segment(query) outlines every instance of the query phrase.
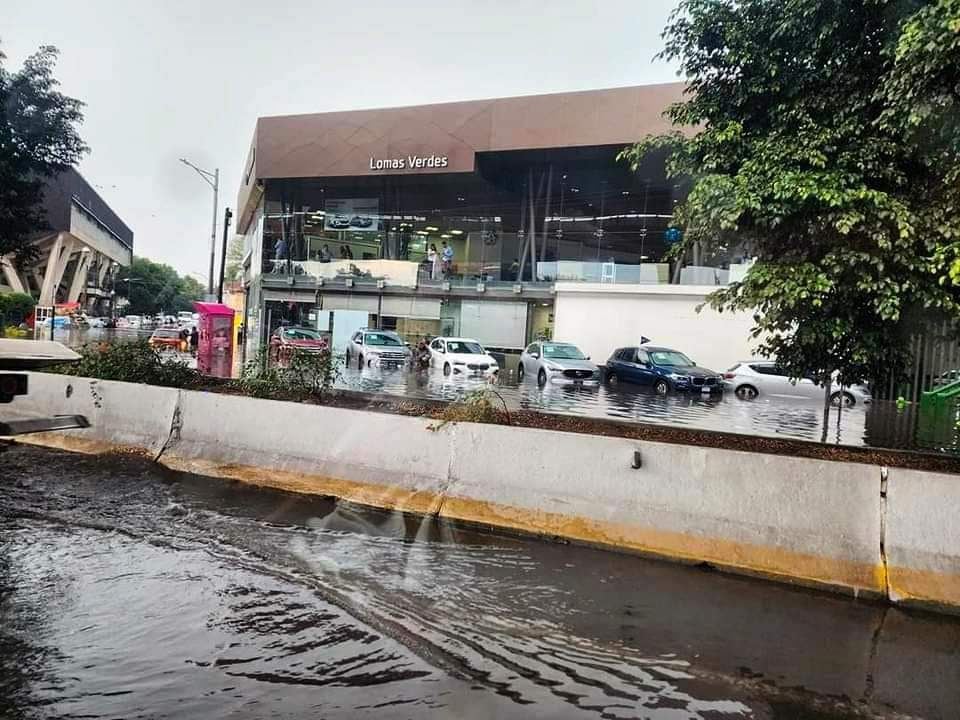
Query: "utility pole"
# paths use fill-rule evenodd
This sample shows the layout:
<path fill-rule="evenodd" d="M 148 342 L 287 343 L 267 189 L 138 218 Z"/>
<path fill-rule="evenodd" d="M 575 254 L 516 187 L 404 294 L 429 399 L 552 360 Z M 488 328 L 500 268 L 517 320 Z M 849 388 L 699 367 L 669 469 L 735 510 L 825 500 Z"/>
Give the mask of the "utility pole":
<path fill-rule="evenodd" d="M 222 304 L 224 291 L 225 268 L 225 264 L 227 252 L 228 235 L 229 227 L 231 223 L 232 215 L 230 208 L 225 208 L 223 227 L 223 238 L 221 250 L 221 256 L 219 277 L 218 298 L 218 302 Z"/>
<path fill-rule="evenodd" d="M 213 216 L 211 233 L 209 271 L 208 280 L 208 296 L 214 295 L 214 280 L 216 245 L 216 229 L 218 205 L 219 173 L 219 169 L 215 168 L 213 174 L 196 166 L 182 157 L 179 161 L 190 167 L 196 171 L 213 190 Z"/>

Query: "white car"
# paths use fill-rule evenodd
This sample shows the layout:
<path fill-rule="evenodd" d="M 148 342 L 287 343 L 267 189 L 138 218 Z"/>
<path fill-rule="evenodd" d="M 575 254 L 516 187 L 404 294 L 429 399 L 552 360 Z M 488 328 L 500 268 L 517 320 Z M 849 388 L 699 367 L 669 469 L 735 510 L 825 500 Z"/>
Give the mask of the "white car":
<path fill-rule="evenodd" d="M 589 361 L 589 357 L 573 344 L 547 341 L 532 343 L 521 353 L 518 366 L 518 380 L 522 381 L 528 376 L 536 378 L 538 384 L 542 387 L 549 383 L 594 387 L 598 387 L 601 380 L 601 374 L 598 366 Z"/>
<path fill-rule="evenodd" d="M 107 327 L 107 318 L 101 317 L 92 317 L 88 318 L 89 328 L 96 328 L 101 329 Z"/>
<path fill-rule="evenodd" d="M 445 337 L 437 337 L 429 345 L 431 358 L 430 363 L 431 367 L 442 369 L 444 375 L 480 376 L 490 378 L 496 376 L 499 372 L 499 363 L 483 347 L 480 343 L 475 340 L 467 338 Z"/>
<path fill-rule="evenodd" d="M 361 328 L 351 336 L 346 351 L 346 366 L 355 361 L 359 369 L 376 365 L 383 367 L 399 367 L 404 365 L 410 360 L 411 354 L 409 348 L 399 335 L 390 331 Z"/>
<path fill-rule="evenodd" d="M 824 387 L 810 378 L 792 379 L 771 360 L 754 360 L 737 363 L 724 374 L 725 385 L 740 399 L 752 400 L 760 396 L 822 401 L 824 397 Z M 836 406 L 843 402 L 844 407 L 870 403 L 873 399 L 868 387 L 856 384 L 841 388 L 837 386 L 831 395 L 831 403 Z"/>

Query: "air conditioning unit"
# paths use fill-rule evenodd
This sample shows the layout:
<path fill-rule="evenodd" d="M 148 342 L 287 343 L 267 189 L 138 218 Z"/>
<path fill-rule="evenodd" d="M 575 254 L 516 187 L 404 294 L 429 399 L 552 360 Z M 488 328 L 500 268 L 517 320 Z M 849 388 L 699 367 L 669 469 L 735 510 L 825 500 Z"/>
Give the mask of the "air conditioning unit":
<path fill-rule="evenodd" d="M 377 288 L 381 290 L 385 288 L 386 284 L 385 280 L 381 280 L 383 279 L 377 281 Z"/>
<path fill-rule="evenodd" d="M 522 284 L 513 284 L 513 293 L 516 294 L 520 294 L 523 292 L 523 288 Z"/>
<path fill-rule="evenodd" d="M 444 281 L 442 285 L 442 289 L 448 293 L 451 289 L 451 283 L 448 281 Z"/>
<path fill-rule="evenodd" d="M 351 278 L 346 278 L 345 281 L 345 287 L 349 288 L 353 288 L 354 286 L 354 280 Z"/>
<path fill-rule="evenodd" d="M 485 284 L 482 282 L 478 282 L 476 286 L 476 290 L 479 294 L 485 292 Z"/>

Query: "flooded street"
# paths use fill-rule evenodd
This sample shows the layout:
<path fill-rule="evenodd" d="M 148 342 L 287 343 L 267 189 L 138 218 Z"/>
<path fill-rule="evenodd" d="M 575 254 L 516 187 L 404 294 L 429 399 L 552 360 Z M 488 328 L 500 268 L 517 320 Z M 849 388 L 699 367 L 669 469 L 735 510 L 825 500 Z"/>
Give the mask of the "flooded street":
<path fill-rule="evenodd" d="M 0 717 L 179 718 L 648 718 L 660 720 L 887 718 L 956 718 L 960 707 L 960 622 L 612 553 L 478 532 L 424 519 L 164 471 L 139 459 L 76 456 L 49 450 L 15 447 L 0 456 Z"/>

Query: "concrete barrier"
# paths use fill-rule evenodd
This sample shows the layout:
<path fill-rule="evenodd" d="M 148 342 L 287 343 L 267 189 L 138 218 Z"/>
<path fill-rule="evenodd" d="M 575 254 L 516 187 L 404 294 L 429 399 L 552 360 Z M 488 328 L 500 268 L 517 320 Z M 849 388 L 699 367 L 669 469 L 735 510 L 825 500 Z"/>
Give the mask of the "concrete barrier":
<path fill-rule="evenodd" d="M 86 430 L 55 432 L 25 437 L 24 441 L 86 452 L 100 452 L 117 450 L 140 452 L 156 457 L 170 436 L 172 422 L 181 392 L 175 389 L 44 373 L 31 373 L 29 379 L 29 393 L 10 406 L 17 413 L 37 415 L 81 414 L 86 416 L 92 427 Z"/>
<path fill-rule="evenodd" d="M 172 468 L 299 492 L 329 495 L 377 507 L 437 515 L 451 519 L 644 553 L 855 594 L 866 594 L 960 610 L 960 524 L 953 521 L 960 509 L 960 477 L 893 469 L 884 487 L 882 469 L 876 466 L 522 428 L 463 423 L 440 426 L 422 418 L 33 373 L 30 395 L 17 407 L 37 414 L 84 413 L 93 422 L 90 429 L 37 436 L 35 442 L 77 450 L 140 449 Z"/>
<path fill-rule="evenodd" d="M 948 605 L 960 608 L 960 476 L 892 468 L 888 471 L 887 504 L 884 544 L 888 566 L 890 595 L 893 600 L 921 605 Z"/>

